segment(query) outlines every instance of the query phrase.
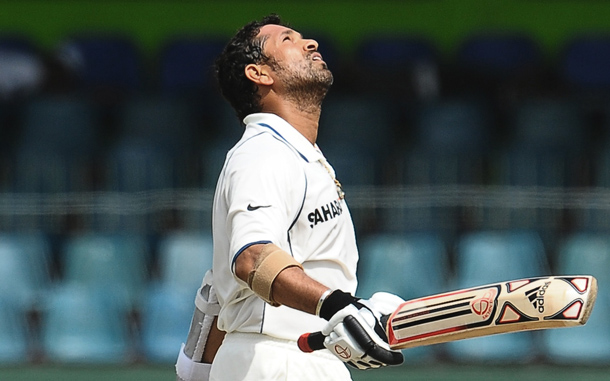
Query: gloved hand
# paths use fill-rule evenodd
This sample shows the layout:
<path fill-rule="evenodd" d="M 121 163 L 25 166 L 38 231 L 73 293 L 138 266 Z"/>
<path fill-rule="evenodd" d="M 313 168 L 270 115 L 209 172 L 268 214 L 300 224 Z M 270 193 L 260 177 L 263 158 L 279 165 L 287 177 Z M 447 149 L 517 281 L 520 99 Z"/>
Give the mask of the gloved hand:
<path fill-rule="evenodd" d="M 321 306 L 319 315 L 329 321 L 321 333 L 325 336 L 323 345 L 344 362 L 358 369 L 364 369 L 377 368 L 388 365 L 399 365 L 404 361 L 401 351 L 390 349 L 385 331 L 385 320 L 403 301 L 400 297 L 387 293 L 376 293 L 368 300 L 358 299 L 347 293 L 337 290 L 327 297 Z"/>

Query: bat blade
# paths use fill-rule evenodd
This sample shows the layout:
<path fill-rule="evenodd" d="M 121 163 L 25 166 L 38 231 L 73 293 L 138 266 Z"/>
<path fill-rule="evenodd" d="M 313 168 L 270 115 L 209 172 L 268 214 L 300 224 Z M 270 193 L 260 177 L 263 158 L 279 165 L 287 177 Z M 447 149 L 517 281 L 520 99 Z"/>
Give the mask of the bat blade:
<path fill-rule="evenodd" d="M 521 331 L 576 326 L 585 324 L 593 308 L 597 292 L 597 280 L 591 276 L 551 276 L 502 282 L 410 300 L 403 303 L 390 316 L 387 323 L 387 335 L 391 349 L 403 349 L 489 335 Z"/>

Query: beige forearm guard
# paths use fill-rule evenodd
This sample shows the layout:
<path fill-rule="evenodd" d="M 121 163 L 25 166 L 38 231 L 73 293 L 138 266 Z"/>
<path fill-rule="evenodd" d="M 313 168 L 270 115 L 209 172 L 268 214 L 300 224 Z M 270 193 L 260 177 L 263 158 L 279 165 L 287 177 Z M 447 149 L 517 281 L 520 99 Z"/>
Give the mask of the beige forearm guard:
<path fill-rule="evenodd" d="M 248 285 L 252 290 L 255 293 L 265 301 L 274 306 L 281 305 L 273 299 L 272 290 L 273 283 L 280 272 L 289 267 L 295 267 L 304 268 L 290 254 L 273 244 L 266 244 L 263 248 L 255 264 L 248 277 Z"/>

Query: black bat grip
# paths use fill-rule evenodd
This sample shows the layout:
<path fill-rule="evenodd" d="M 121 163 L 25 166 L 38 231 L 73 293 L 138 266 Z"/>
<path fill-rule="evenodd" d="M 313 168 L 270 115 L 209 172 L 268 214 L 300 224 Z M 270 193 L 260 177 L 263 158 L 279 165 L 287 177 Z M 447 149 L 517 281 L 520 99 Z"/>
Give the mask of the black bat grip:
<path fill-rule="evenodd" d="M 326 336 L 322 334 L 319 330 L 318 332 L 306 333 L 300 336 L 297 343 L 300 350 L 304 352 L 308 353 L 325 348 L 324 344 L 324 340 Z"/>

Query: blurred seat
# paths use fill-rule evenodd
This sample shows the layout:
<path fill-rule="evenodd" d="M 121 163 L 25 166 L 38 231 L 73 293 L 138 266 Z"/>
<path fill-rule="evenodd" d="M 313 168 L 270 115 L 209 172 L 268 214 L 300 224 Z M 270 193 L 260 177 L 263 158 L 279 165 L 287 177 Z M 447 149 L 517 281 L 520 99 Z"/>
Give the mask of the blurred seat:
<path fill-rule="evenodd" d="M 244 132 L 245 127 L 236 115 L 235 111 L 226 100 L 219 95 L 211 104 L 213 109 L 210 112 L 211 119 L 209 129 L 213 136 L 204 139 L 201 149 L 202 169 L 202 186 L 208 188 L 215 188 L 216 184 L 227 154 L 230 149 L 240 140 Z"/>
<path fill-rule="evenodd" d="M 6 298 L 4 294 L 0 294 L 0 364 L 4 365 L 21 364 L 29 362 L 30 334 L 26 326 L 26 313 L 19 305 L 9 298 Z"/>
<path fill-rule="evenodd" d="M 492 116 L 490 108 L 484 101 L 465 98 L 448 98 L 441 100 L 427 103 L 421 106 L 417 113 L 414 130 L 414 136 L 418 144 L 428 150 L 432 150 L 437 153 L 444 152 L 467 152 L 473 150 L 479 152 L 488 148 L 492 125 Z"/>
<path fill-rule="evenodd" d="M 583 113 L 579 108 L 578 104 L 566 99 L 538 98 L 531 98 L 521 102 L 517 105 L 511 123 L 511 138 L 512 144 L 525 148 L 536 150 L 543 149 L 581 150 L 588 141 L 588 126 L 585 120 Z"/>
<path fill-rule="evenodd" d="M 559 246 L 556 265 L 558 274 L 571 275 L 594 275 L 597 279 L 599 288 L 595 306 L 587 324 L 583 327 L 565 329 L 549 330 L 544 332 L 543 353 L 552 363 L 566 365 L 610 365 L 610 240 L 606 233 L 598 233 L 580 232 L 569 235 Z"/>
<path fill-rule="evenodd" d="M 176 288 L 169 285 L 159 285 L 148 290 L 143 299 L 143 305 L 141 309 L 142 329 L 142 347 L 145 358 L 148 362 L 174 364 L 181 346 L 186 340 L 194 310 L 194 297 L 196 289 L 189 290 L 182 288 Z"/>
<path fill-rule="evenodd" d="M 9 162 L 9 157 L 13 154 L 14 146 L 16 145 L 17 127 L 13 117 L 14 111 L 10 105 L 4 102 L 0 102 L 0 169 L 1 173 L 6 171 L 5 166 Z M 0 178 L 0 191 L 5 184 L 6 186 L 6 181 L 2 178 Z"/>
<path fill-rule="evenodd" d="M 141 87 L 141 75 L 142 65 L 140 53 L 137 47 L 131 39 L 125 36 L 92 34 L 66 39 L 59 48 L 57 53 L 60 60 L 75 73 L 79 81 L 80 86 L 87 90 L 96 91 L 100 90 L 125 91 L 133 91 Z"/>
<path fill-rule="evenodd" d="M 513 191 L 504 198 L 506 207 L 488 208 L 484 211 L 484 215 L 481 226 L 486 226 L 504 229 L 529 229 L 536 230 L 542 237 L 545 243 L 553 243 L 563 228 L 565 212 L 562 208 L 564 205 L 549 204 L 545 207 L 528 202 L 528 198 L 542 197 L 543 192 L 561 189 L 568 186 L 572 170 L 578 170 L 577 159 L 571 160 L 572 156 L 554 152 L 534 152 L 527 150 L 515 150 L 501 157 L 502 167 L 499 173 L 501 175 L 500 184 L 506 186 L 514 186 Z"/>
<path fill-rule="evenodd" d="M 106 157 L 106 185 L 109 190 L 128 192 L 135 192 L 157 189 L 169 189 L 175 185 L 174 168 L 174 161 L 171 156 L 158 149 L 149 141 L 139 138 L 127 138 L 120 141 L 110 149 Z"/>
<path fill-rule="evenodd" d="M 566 186 L 570 171 L 576 162 L 568 160 L 571 157 L 554 152 L 540 152 L 516 149 L 507 153 L 503 152 L 495 161 L 496 166 L 497 184 L 504 186 L 513 186 L 512 191 L 506 195 L 504 206 L 483 209 L 480 226 L 498 229 L 533 229 L 540 233 L 545 243 L 553 242 L 562 227 L 564 212 L 561 205 L 535 205 L 530 201 L 536 197 L 544 197 L 542 193 Z"/>
<path fill-rule="evenodd" d="M 166 42 L 160 54 L 160 82 L 162 91 L 176 95 L 189 94 L 198 94 L 212 90 L 214 82 L 214 60 L 223 50 L 226 41 L 210 37 L 194 36 L 192 37 L 176 37 Z"/>
<path fill-rule="evenodd" d="M 430 192 L 429 186 L 478 185 L 486 183 L 486 171 L 488 156 L 493 144 L 490 140 L 492 125 L 491 115 L 486 103 L 470 98 L 448 98 L 441 100 L 428 102 L 420 106 L 414 118 L 412 140 L 403 145 L 398 154 L 396 177 L 398 183 L 416 189 L 420 188 L 422 193 Z M 427 204 L 400 210 L 391 207 L 384 211 L 386 223 L 385 230 L 394 226 L 412 230 L 432 229 L 443 233 L 448 239 L 459 226 L 460 207 L 443 207 Z"/>
<path fill-rule="evenodd" d="M 69 157 L 63 157 L 51 152 L 22 151 L 17 153 L 11 167 L 11 175 L 9 179 L 9 190 L 18 193 L 48 193 L 86 192 L 94 189 L 96 185 L 92 171 L 93 162 L 83 158 Z"/>
<path fill-rule="evenodd" d="M 399 113 L 395 103 L 380 96 L 356 95 L 337 95 L 326 99 L 320 121 L 320 129 L 317 141 L 323 153 L 334 168 L 338 178 L 344 185 L 357 184 L 364 184 L 371 185 L 380 181 L 382 166 L 388 154 L 392 152 L 396 143 L 395 134 L 399 118 Z"/>
<path fill-rule="evenodd" d="M 520 33 L 489 30 L 472 34 L 464 39 L 458 48 L 455 57 L 456 72 L 448 77 L 453 91 L 459 94 L 476 94 L 486 97 L 490 97 L 501 107 L 505 107 L 507 102 L 536 93 L 545 93 L 549 85 L 548 71 L 545 67 L 540 47 L 531 36 Z"/>
<path fill-rule="evenodd" d="M 421 233 L 388 234 L 384 233 L 374 234 L 366 237 L 360 245 L 360 263 L 358 273 L 359 282 L 358 295 L 367 299 L 375 292 L 383 291 L 397 294 L 406 300 L 442 292 L 447 286 L 446 281 L 449 273 L 448 262 L 448 253 L 442 238 L 436 233 Z"/>
<path fill-rule="evenodd" d="M 220 174 L 222 170 L 227 154 L 232 147 L 236 144 L 239 138 L 235 141 L 226 139 L 216 141 L 212 144 L 206 145 L 202 151 L 202 168 L 203 172 L 202 177 L 202 185 L 207 188 L 211 189 L 215 188 Z"/>
<path fill-rule="evenodd" d="M 238 118 L 235 111 L 232 107 L 220 94 L 216 94 L 217 96 L 210 101 L 210 108 L 209 113 L 211 117 L 210 125 L 213 135 L 212 139 L 208 139 L 211 141 L 216 140 L 223 142 L 228 142 L 232 143 L 231 146 L 237 142 L 240 139 L 244 132 L 244 128 L 243 121 Z"/>
<path fill-rule="evenodd" d="M 438 53 L 435 46 L 425 38 L 417 36 L 384 36 L 378 35 L 365 39 L 359 43 L 356 49 L 356 54 L 353 60 L 358 81 L 358 89 L 412 100 L 426 100 L 436 98 L 439 94 L 441 85 L 438 67 Z"/>
<path fill-rule="evenodd" d="M 105 287 L 91 287 L 83 284 L 65 283 L 49 292 L 44 304 L 41 328 L 42 349 L 46 358 L 51 361 L 59 363 L 102 364 L 117 364 L 129 362 L 133 353 L 130 343 L 127 311 L 122 300 L 117 299 L 112 290 Z"/>
<path fill-rule="evenodd" d="M 364 60 L 364 64 L 372 64 L 376 66 L 396 69 L 420 61 L 434 61 L 437 57 L 437 52 L 433 44 L 424 38 L 415 36 L 395 36 L 391 37 L 385 36 L 373 36 L 360 42 L 358 50 L 358 56 Z"/>
<path fill-rule="evenodd" d="M 397 125 L 399 113 L 398 104 L 390 99 L 380 96 L 351 94 L 329 96 L 325 101 L 320 120 L 320 129 L 318 139 L 321 144 L 329 145 L 344 141 L 360 145 L 382 145 L 379 149 L 384 150 L 393 142 L 394 129 Z"/>
<path fill-rule="evenodd" d="M 505 150 L 499 157 L 501 161 L 499 168 L 501 183 L 509 185 L 530 186 L 575 186 L 579 184 L 578 174 L 580 169 L 579 162 L 588 142 L 587 127 L 584 117 L 575 103 L 566 100 L 544 99 L 529 99 L 516 107 L 513 119 L 510 123 L 511 134 L 510 141 Z"/>
<path fill-rule="evenodd" d="M 477 286 L 489 283 L 495 283 L 505 280 L 512 280 L 523 278 L 549 275 L 549 265 L 544 246 L 537 232 L 525 230 L 508 230 L 506 231 L 481 231 L 464 234 L 459 240 L 456 247 L 456 282 L 455 286 L 461 288 Z"/>
<path fill-rule="evenodd" d="M 438 293 L 446 291 L 446 281 L 449 270 L 448 263 L 448 254 L 444 243 L 439 235 L 434 233 L 386 234 L 382 233 L 366 237 L 360 245 L 360 260 L 358 274 L 359 284 L 357 293 L 359 297 L 368 298 L 376 292 L 388 292 L 398 295 L 406 300 Z M 403 353 L 407 362 L 417 362 L 434 359 L 436 347 L 422 347 L 405 350 Z"/>
<path fill-rule="evenodd" d="M 201 181 L 200 186 L 205 190 L 212 192 L 215 188 L 226 158 L 227 152 L 239 141 L 239 136 L 228 137 L 232 134 L 228 132 L 227 136 L 211 141 L 205 143 L 201 151 L 200 168 Z M 180 215 L 184 224 L 184 229 L 203 231 L 210 229 L 212 221 L 212 210 L 200 210 L 190 209 L 180 211 Z M 237 124 L 236 129 L 240 127 Z"/>
<path fill-rule="evenodd" d="M 128 308 L 136 303 L 147 282 L 149 255 L 148 245 L 144 238 L 136 235 L 118 234 L 105 234 L 93 232 L 67 238 L 62 249 L 63 275 L 63 281 L 75 283 L 96 288 L 101 288 L 118 299 L 122 299 Z"/>
<path fill-rule="evenodd" d="M 48 286 L 50 281 L 50 250 L 49 243 L 46 238 L 40 234 L 32 233 L 5 233 L 0 234 L 0 297 L 10 298 L 24 310 L 33 309 Z"/>
<path fill-rule="evenodd" d="M 577 228 L 583 230 L 600 233 L 610 231 L 610 210 L 603 207 L 592 207 L 590 208 L 580 208 L 573 211 Z M 592 157 L 594 163 L 592 173 L 593 179 L 593 186 L 597 188 L 601 193 L 610 187 L 610 145 L 605 144 L 604 147 L 596 151 Z M 597 202 L 595 192 L 593 192 L 588 202 L 592 204 Z"/>
<path fill-rule="evenodd" d="M 607 69 L 610 64 L 610 36 L 604 35 L 584 35 L 576 37 L 571 41 L 566 44 L 563 54 L 560 60 L 560 74 L 565 82 L 574 88 L 581 90 L 610 90 L 610 74 Z"/>
<path fill-rule="evenodd" d="M 119 139 L 136 139 L 147 141 L 157 150 L 169 155 L 175 156 L 184 155 L 194 149 L 196 134 L 201 127 L 197 118 L 196 107 L 185 100 L 167 96 L 140 96 L 131 98 L 122 103 L 117 118 Z"/>
<path fill-rule="evenodd" d="M 484 179 L 484 166 L 487 154 L 493 144 L 490 140 L 492 132 L 492 124 L 491 113 L 485 103 L 475 100 L 463 98 L 458 98 L 426 103 L 421 107 L 415 119 L 413 148 L 403 149 L 403 173 L 401 177 L 402 182 L 409 185 L 417 185 L 476 184 L 482 183 Z"/>
<path fill-rule="evenodd" d="M 460 289 L 494 283 L 509 280 L 548 275 L 549 271 L 548 261 L 542 241 L 538 234 L 531 231 L 481 231 L 468 234 L 461 237 L 457 244 L 455 262 L 456 270 L 455 289 Z M 538 355 L 535 337 L 532 332 L 520 332 L 458 341 L 445 344 L 447 352 L 451 358 L 459 362 L 512 363 L 526 362 Z"/>
<path fill-rule="evenodd" d="M 177 172 L 180 161 L 158 149 L 146 139 L 134 138 L 127 138 L 119 140 L 111 147 L 103 158 L 104 190 L 111 192 L 123 192 L 135 195 L 144 192 L 162 192 L 176 187 L 180 184 Z M 120 232 L 128 232 L 136 234 L 148 234 L 155 228 L 155 219 L 159 214 L 171 209 L 171 205 L 167 205 L 167 209 L 161 209 L 154 197 L 143 197 L 141 203 L 141 209 L 136 212 L 123 213 L 119 210 L 114 212 L 95 214 L 92 227 L 97 230 Z"/>
<path fill-rule="evenodd" d="M 34 94 L 42 89 L 45 78 L 45 66 L 42 58 L 42 54 L 30 39 L 22 35 L 6 34 L 0 35 L 0 101 L 4 101 L 19 100 Z"/>
<path fill-rule="evenodd" d="M 610 145 L 604 148 L 603 148 L 597 153 L 596 160 L 597 165 L 595 171 L 595 186 L 605 188 L 610 188 Z"/>
<path fill-rule="evenodd" d="M 507 143 L 495 156 L 492 165 L 493 171 L 496 175 L 494 182 L 500 185 L 514 186 L 524 191 L 535 191 L 535 188 L 554 187 L 582 187 L 588 184 L 587 170 L 589 134 L 587 130 L 588 126 L 580 109 L 575 103 L 563 99 L 533 98 L 520 103 L 515 107 L 514 114 L 509 123 L 509 138 Z M 515 192 L 515 207 L 509 213 L 508 226 L 514 228 L 536 228 L 545 235 L 545 240 L 554 239 L 553 235 L 561 228 L 563 210 L 557 207 L 551 208 L 522 208 L 518 201 L 519 193 Z M 490 210 L 490 219 L 497 219 L 492 215 L 497 212 L 504 213 L 499 210 Z M 505 215 L 499 217 L 505 219 Z"/>
<path fill-rule="evenodd" d="M 87 100 L 70 96 L 45 96 L 26 102 L 22 116 L 21 130 L 17 140 L 13 165 L 12 189 L 16 192 L 62 192 L 91 190 L 93 186 L 91 173 L 93 158 L 98 151 L 100 134 L 98 114 L 95 106 Z"/>
<path fill-rule="evenodd" d="M 427 200 L 430 195 L 430 188 L 426 186 L 410 188 L 412 198 L 408 200 L 406 207 L 386 207 L 379 212 L 379 221 L 374 228 L 381 230 L 379 231 L 401 234 L 405 232 L 427 232 L 431 231 L 438 232 L 445 241 L 450 241 L 454 239 L 459 225 L 459 209 L 455 207 L 439 205 L 438 206 L 432 205 Z"/>
<path fill-rule="evenodd" d="M 511 33 L 505 33 L 489 32 L 472 35 L 465 39 L 458 49 L 457 55 L 457 59 L 462 65 L 471 67 L 475 70 L 482 70 L 490 72 L 509 73 L 513 71 L 540 64 L 542 58 L 540 48 L 530 36 Z"/>
<path fill-rule="evenodd" d="M 499 162 L 499 184 L 526 187 L 561 187 L 576 186 L 578 183 L 577 177 L 579 155 L 575 153 L 564 152 L 555 150 L 534 150 L 518 147 L 502 153 L 498 158 Z"/>
<path fill-rule="evenodd" d="M 381 173 L 377 173 L 382 165 L 383 159 L 375 154 L 374 150 L 364 148 L 360 145 L 340 142 L 337 142 L 321 148 L 324 156 L 335 172 L 337 178 L 346 191 L 352 186 L 363 186 L 380 184 L 383 177 Z"/>
<path fill-rule="evenodd" d="M 49 237 L 45 232 L 37 230 L 26 231 L 9 233 L 5 233 L 21 247 L 26 254 L 31 270 L 31 278 L 40 290 L 44 290 L 50 285 L 52 273 L 52 258 L 51 241 Z"/>
<path fill-rule="evenodd" d="M 158 245 L 158 252 L 159 282 L 164 286 L 169 286 L 180 289 L 185 289 L 193 292 L 199 288 L 206 271 L 212 267 L 213 249 L 212 237 L 208 234 L 203 233 L 181 232 L 176 232 L 163 236 Z"/>
<path fill-rule="evenodd" d="M 497 155 L 498 161 L 496 165 L 499 176 L 499 182 L 504 185 L 560 187 L 581 185 L 583 180 L 579 177 L 582 171 L 582 166 L 589 137 L 584 116 L 578 106 L 573 102 L 564 99 L 534 98 L 521 102 L 516 108 L 513 116 L 510 121 L 510 134 L 508 143 Z"/>
<path fill-rule="evenodd" d="M 434 152 L 430 150 L 426 150 L 421 146 L 411 150 L 405 151 L 402 156 L 402 166 L 401 183 L 412 186 L 447 185 L 479 185 L 485 183 L 486 175 L 487 156 L 480 152 L 478 153 L 474 151 L 458 153 L 444 152 Z"/>
<path fill-rule="evenodd" d="M 96 150 L 100 135 L 99 114 L 95 104 L 81 97 L 52 95 L 34 99 L 26 103 L 23 113 L 22 131 L 19 142 L 22 151 L 42 153 L 53 153 L 63 157 L 88 157 Z"/>

